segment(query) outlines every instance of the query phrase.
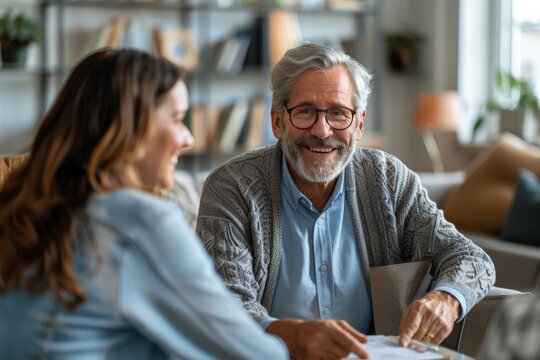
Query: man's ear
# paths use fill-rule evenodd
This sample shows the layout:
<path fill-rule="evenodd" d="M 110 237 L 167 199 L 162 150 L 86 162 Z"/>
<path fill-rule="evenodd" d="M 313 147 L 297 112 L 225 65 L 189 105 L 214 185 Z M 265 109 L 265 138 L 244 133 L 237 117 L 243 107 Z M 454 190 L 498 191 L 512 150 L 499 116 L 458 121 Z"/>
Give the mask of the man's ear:
<path fill-rule="evenodd" d="M 366 111 L 363 111 L 362 113 L 358 115 L 359 117 L 359 126 L 357 127 L 356 134 L 357 141 L 360 141 L 363 135 L 364 131 L 364 124 L 366 115 Z"/>
<path fill-rule="evenodd" d="M 272 110 L 271 112 L 272 130 L 275 137 L 280 140 L 282 139 L 282 133 L 280 125 L 280 112 L 278 111 Z"/>

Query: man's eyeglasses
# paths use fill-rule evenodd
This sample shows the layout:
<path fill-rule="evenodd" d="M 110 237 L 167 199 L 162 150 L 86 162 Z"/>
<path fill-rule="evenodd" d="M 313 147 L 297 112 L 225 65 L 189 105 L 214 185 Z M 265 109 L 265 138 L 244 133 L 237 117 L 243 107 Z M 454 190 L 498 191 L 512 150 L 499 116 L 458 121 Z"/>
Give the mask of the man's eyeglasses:
<path fill-rule="evenodd" d="M 304 130 L 311 128 L 318 121 L 318 113 L 321 112 L 325 113 L 325 117 L 326 121 L 331 128 L 335 130 L 346 130 L 352 123 L 356 111 L 350 109 L 345 107 L 337 106 L 326 109 L 318 109 L 312 106 L 301 105 L 290 108 L 285 108 L 289 116 L 292 125 L 299 129 Z"/>

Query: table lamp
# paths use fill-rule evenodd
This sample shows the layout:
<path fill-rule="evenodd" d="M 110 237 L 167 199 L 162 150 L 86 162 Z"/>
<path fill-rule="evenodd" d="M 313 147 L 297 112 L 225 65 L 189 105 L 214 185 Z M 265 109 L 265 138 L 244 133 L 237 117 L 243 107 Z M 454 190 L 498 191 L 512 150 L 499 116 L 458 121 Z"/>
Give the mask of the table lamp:
<path fill-rule="evenodd" d="M 420 94 L 417 101 L 415 114 L 413 120 L 415 127 L 422 131 L 422 138 L 433 167 L 434 172 L 444 172 L 444 169 L 440 152 L 434 136 L 434 132 L 455 132 L 462 114 L 461 101 L 456 91 L 445 91 L 443 92 L 428 92 Z"/>

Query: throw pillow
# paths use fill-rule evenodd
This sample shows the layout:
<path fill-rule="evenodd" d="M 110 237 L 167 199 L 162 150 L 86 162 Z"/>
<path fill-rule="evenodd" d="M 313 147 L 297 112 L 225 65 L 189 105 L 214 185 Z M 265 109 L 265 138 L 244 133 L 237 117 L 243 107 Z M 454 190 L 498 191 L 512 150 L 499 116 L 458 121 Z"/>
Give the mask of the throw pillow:
<path fill-rule="evenodd" d="M 540 246 L 540 182 L 536 175 L 526 169 L 521 169 L 518 175 L 518 183 L 516 192 L 507 221 L 502 234 L 503 240 L 523 244 Z"/>
<path fill-rule="evenodd" d="M 519 169 L 529 169 L 540 177 L 540 148 L 529 144 L 514 135 L 504 134 L 476 157 L 467 168 L 464 182 L 447 196 L 442 206 L 446 219 L 453 223 L 458 229 L 500 236 L 506 222 L 515 194 Z"/>

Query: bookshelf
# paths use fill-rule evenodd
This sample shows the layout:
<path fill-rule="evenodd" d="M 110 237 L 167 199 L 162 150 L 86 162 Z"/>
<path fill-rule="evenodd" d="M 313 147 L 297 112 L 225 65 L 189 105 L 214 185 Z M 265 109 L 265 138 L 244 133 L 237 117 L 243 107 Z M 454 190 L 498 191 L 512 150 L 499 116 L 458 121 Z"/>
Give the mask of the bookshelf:
<path fill-rule="evenodd" d="M 114 1 L 94 0 L 49 0 L 45 1 L 24 1 L 26 7 L 33 9 L 42 21 L 45 36 L 37 51 L 36 61 L 22 70 L 0 69 L 0 79 L 17 76 L 28 83 L 36 103 L 35 121 L 50 104 L 69 70 L 86 53 L 94 48 L 105 45 L 138 47 L 150 51 L 158 51 L 189 70 L 188 80 L 191 107 L 188 122 L 197 144 L 185 157 L 190 168 L 207 169 L 242 151 L 274 142 L 269 121 L 269 74 L 272 64 L 288 47 L 301 40 L 321 42 L 344 49 L 375 73 L 374 93 L 368 111 L 372 120 L 380 113 L 380 81 L 377 76 L 381 71 L 380 13 L 376 0 L 118 0 Z M 371 120 L 367 125 L 367 131 L 376 134 L 383 129 L 379 121 Z M 10 6 L 5 1 L 0 3 L 0 11 Z M 0 80 L 0 93 L 4 86 L 4 81 Z"/>

